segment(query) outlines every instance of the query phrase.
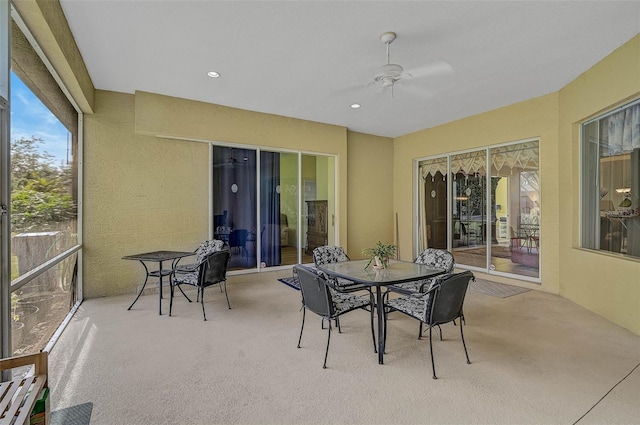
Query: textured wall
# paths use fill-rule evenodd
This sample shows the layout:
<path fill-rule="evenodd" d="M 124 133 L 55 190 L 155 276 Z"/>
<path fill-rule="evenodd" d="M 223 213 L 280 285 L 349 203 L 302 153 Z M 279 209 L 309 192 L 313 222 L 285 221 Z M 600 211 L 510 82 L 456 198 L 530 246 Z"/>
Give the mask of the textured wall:
<path fill-rule="evenodd" d="M 84 290 L 87 298 L 132 292 L 143 276 L 142 267 L 137 262 L 121 260 L 124 255 L 162 249 L 193 250 L 208 236 L 208 146 L 203 143 L 165 140 L 134 134 L 134 95 L 96 91 L 96 114 L 85 116 L 84 181 Z"/>
<path fill-rule="evenodd" d="M 583 306 L 640 335 L 640 260 L 632 260 L 597 252 L 579 249 L 579 216 L 580 200 L 579 196 L 580 172 L 579 142 L 580 128 L 579 123 L 615 106 L 620 105 L 640 96 L 640 34 L 590 69 L 560 91 L 560 115 L 559 138 L 562 142 L 562 148 L 558 151 L 562 166 L 559 171 L 560 197 L 566 205 L 559 213 L 560 225 L 560 294 Z"/>
<path fill-rule="evenodd" d="M 349 242 L 348 253 L 351 258 L 362 258 L 362 250 L 374 246 L 378 240 L 387 243 L 395 243 L 394 237 L 395 221 L 392 199 L 393 183 L 393 139 L 352 132 L 348 132 L 348 142 L 349 164 L 348 170 L 349 204 L 348 228 Z M 366 223 L 367 228 L 362 227 Z"/>

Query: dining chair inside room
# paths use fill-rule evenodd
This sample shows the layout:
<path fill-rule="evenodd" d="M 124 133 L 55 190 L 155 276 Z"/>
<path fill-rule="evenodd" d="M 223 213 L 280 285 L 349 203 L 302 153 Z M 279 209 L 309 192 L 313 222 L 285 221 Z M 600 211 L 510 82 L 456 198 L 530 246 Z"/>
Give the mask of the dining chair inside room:
<path fill-rule="evenodd" d="M 230 232 L 229 238 L 229 245 L 231 249 L 238 248 L 239 252 L 243 257 L 246 252 L 248 256 L 248 253 L 246 246 L 248 235 L 248 229 L 235 229 Z"/>
<path fill-rule="evenodd" d="M 196 302 L 199 300 L 202 306 L 203 318 L 206 322 L 206 314 L 204 304 L 204 289 L 213 285 L 219 285 L 221 292 L 224 292 L 229 310 L 231 309 L 226 285 L 226 277 L 230 256 L 230 252 L 226 250 L 212 252 L 204 256 L 201 262 L 197 264 L 196 270 L 190 271 L 174 271 L 171 281 L 171 294 L 169 315 L 171 316 L 172 312 L 173 299 L 176 285 L 182 291 L 179 285 L 190 285 L 197 288 L 197 295 Z M 191 301 L 187 296 L 187 301 Z"/>
<path fill-rule="evenodd" d="M 442 331 L 439 326 L 462 317 L 463 306 L 468 286 L 471 281 L 476 281 L 474 276 L 469 270 L 461 273 L 436 278 L 427 292 L 389 299 L 385 303 L 384 315 L 385 339 L 387 334 L 387 316 L 392 312 L 398 311 L 427 325 L 429 332 L 430 353 L 433 373 L 433 379 L 437 379 L 433 352 L 432 335 L 433 327 L 437 326 L 440 330 L 440 337 L 442 341 Z M 468 354 L 463 332 L 463 319 L 459 326 L 467 363 L 471 364 Z"/>
<path fill-rule="evenodd" d="M 374 329 L 373 306 L 369 297 L 356 295 L 351 293 L 342 293 L 335 291 L 331 291 L 327 281 L 313 269 L 297 264 L 294 268 L 294 272 L 298 277 L 302 299 L 302 323 L 297 348 L 301 348 L 301 342 L 304 328 L 306 312 L 308 310 L 322 317 L 323 329 L 325 320 L 328 324 L 327 344 L 326 347 L 323 368 L 326 368 L 328 354 L 332 327 L 331 323 L 332 319 L 337 321 L 338 317 L 355 310 L 360 309 L 366 310 L 370 312 L 370 320 L 374 351 L 376 350 L 376 345 Z"/>

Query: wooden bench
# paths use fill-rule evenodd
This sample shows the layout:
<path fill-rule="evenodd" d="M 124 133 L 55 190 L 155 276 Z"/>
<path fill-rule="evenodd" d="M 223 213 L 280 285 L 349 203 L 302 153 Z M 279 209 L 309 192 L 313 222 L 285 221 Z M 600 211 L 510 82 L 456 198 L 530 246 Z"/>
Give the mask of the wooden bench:
<path fill-rule="evenodd" d="M 35 370 L 32 375 L 16 378 L 9 381 L 0 382 L 0 425 L 7 425 L 12 424 L 21 425 L 30 423 L 30 415 L 39 397 L 42 390 L 47 387 L 48 371 L 48 352 L 42 352 L 40 353 L 0 359 L 0 371 L 10 370 L 15 368 L 33 365 Z M 49 417 L 50 413 L 47 406 L 42 424 L 50 424 Z"/>

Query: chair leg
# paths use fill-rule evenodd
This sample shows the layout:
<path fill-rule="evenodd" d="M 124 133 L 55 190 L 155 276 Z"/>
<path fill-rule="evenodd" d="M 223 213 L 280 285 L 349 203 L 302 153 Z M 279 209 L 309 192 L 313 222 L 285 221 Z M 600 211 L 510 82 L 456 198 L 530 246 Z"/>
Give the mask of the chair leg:
<path fill-rule="evenodd" d="M 305 321 L 305 317 L 306 309 L 303 304 L 302 310 L 303 314 L 302 321 L 301 329 L 298 343 L 297 348 L 301 348 L 300 346 L 303 330 Z"/>
<path fill-rule="evenodd" d="M 172 311 L 172 307 L 174 294 L 174 290 L 175 286 L 172 280 L 170 283 L 170 304 L 169 317 L 171 317 Z M 178 286 L 179 288 L 179 285 Z"/>
<path fill-rule="evenodd" d="M 229 300 L 226 285 L 226 281 L 222 281 L 220 284 L 222 290 L 222 285 L 224 285 L 224 291 L 228 306 L 228 309 L 231 309 Z"/>
<path fill-rule="evenodd" d="M 130 310 L 137 301 L 141 295 L 147 283 L 148 279 L 148 272 L 147 275 L 141 289 L 135 299 L 132 303 L 128 308 L 127 310 Z M 146 266 L 145 267 L 146 269 Z"/>
<path fill-rule="evenodd" d="M 370 316 L 371 328 L 373 343 L 374 349 L 374 353 L 377 353 L 376 340 L 375 336 L 374 323 L 374 308 L 373 297 L 371 293 L 370 295 L 370 304 L 371 302 L 370 309 Z M 386 324 L 386 315 L 385 317 L 385 326 Z M 386 333 L 385 331 L 385 335 L 386 337 Z"/>
<path fill-rule="evenodd" d="M 468 354 L 465 341 L 464 339 L 462 321 L 461 322 L 460 327 L 462 343 L 464 348 L 467 361 L 467 364 L 471 364 Z"/>
<path fill-rule="evenodd" d="M 419 328 L 419 332 L 418 339 L 422 339 L 421 338 L 423 331 L 423 322 L 420 322 Z"/>
<path fill-rule="evenodd" d="M 430 326 L 429 329 L 429 334 L 430 350 L 432 367 L 433 375 L 433 379 L 437 379 L 437 377 L 435 371 L 435 366 L 433 353 L 432 342 L 432 326 Z"/>
<path fill-rule="evenodd" d="M 323 368 L 325 369 L 327 368 L 326 364 L 328 355 L 330 341 L 331 333 L 331 328 L 332 328 L 331 324 L 331 320 L 328 320 L 328 333 L 327 344 L 326 348 L 324 361 Z"/>
<path fill-rule="evenodd" d="M 188 301 L 189 302 L 191 303 L 192 301 L 190 299 L 182 289 L 180 285 L 177 285 L 178 288 L 183 295 Z"/>
<path fill-rule="evenodd" d="M 440 339 L 441 341 L 443 340 L 442 335 L 442 330 L 440 326 L 441 325 L 436 325 L 438 326 Z"/>
<path fill-rule="evenodd" d="M 199 288 L 200 292 L 201 290 L 200 296 L 201 306 L 202 304 L 203 316 L 205 322 L 206 320 L 206 314 L 204 304 L 204 288 Z"/>

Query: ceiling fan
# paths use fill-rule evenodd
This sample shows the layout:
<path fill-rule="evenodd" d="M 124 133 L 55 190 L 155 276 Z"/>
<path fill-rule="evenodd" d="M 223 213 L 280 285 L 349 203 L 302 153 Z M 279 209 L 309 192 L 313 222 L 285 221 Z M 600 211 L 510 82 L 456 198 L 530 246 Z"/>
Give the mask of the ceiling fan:
<path fill-rule="evenodd" d="M 453 72 L 453 68 L 449 63 L 442 61 L 437 61 L 416 69 L 410 72 L 405 71 L 403 67 L 398 64 L 390 63 L 389 53 L 390 45 L 397 37 L 396 33 L 392 32 L 385 32 L 380 36 L 380 40 L 386 45 L 386 64 L 379 67 L 378 71 L 375 75 L 373 81 L 367 85 L 377 85 L 381 91 L 386 88 L 390 88 L 392 98 L 394 94 L 394 86 L 399 83 L 407 79 L 449 74 Z"/>

